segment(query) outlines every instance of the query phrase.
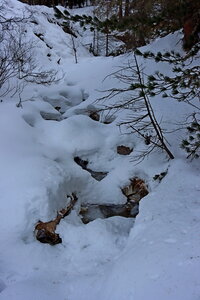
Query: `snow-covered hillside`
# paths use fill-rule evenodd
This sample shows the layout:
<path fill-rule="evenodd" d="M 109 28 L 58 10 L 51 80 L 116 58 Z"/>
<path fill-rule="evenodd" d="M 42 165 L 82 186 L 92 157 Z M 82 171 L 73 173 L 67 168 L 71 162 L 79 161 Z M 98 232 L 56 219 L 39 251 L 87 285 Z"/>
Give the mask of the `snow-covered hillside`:
<path fill-rule="evenodd" d="M 100 114 L 100 121 L 95 121 L 88 115 L 102 107 L 102 103 L 94 101 L 102 96 L 102 91 L 117 86 L 124 86 L 115 78 L 106 76 L 114 72 L 126 62 L 132 59 L 131 53 L 115 57 L 93 57 L 85 45 L 91 37 L 79 35 L 76 40 L 78 63 L 75 64 L 71 38 L 57 23 L 52 9 L 41 6 L 30 7 L 15 0 L 0 0 L 1 8 L 5 16 L 31 16 L 25 25 L 26 40 L 32 40 L 35 45 L 33 51 L 38 70 L 55 70 L 60 80 L 49 86 L 28 83 L 20 95 L 2 97 L 0 104 L 0 253 L 0 300 L 153 300 L 200 300 L 200 201 L 199 166 L 197 161 L 188 161 L 184 152 L 179 146 L 185 131 L 175 131 L 167 136 L 176 159 L 169 162 L 163 153 L 153 152 L 139 164 L 135 164 L 134 160 L 143 145 L 140 139 L 135 135 L 125 134 L 116 126 L 119 120 L 126 115 L 122 112 L 114 116 L 105 112 Z M 147 183 L 149 194 L 141 200 L 136 219 L 117 216 L 105 219 L 98 218 L 85 225 L 78 214 L 81 204 L 125 204 L 126 198 L 120 190 L 134 177 L 139 177 Z M 77 192 L 78 202 L 70 215 L 63 219 L 57 227 L 57 231 L 62 239 L 62 243 L 54 246 L 40 243 L 36 240 L 33 231 L 38 220 L 48 221 L 55 217 L 57 211 L 65 207 L 68 195 Z M 169 131 L 180 121 L 184 119 L 193 108 L 186 104 L 157 97 L 152 104 L 158 117 Z M 177 32 L 154 42 L 142 50 L 181 50 L 181 33 Z M 104 172 L 108 175 L 99 182 L 73 160 L 75 156 L 87 161 L 90 169 L 97 172 Z M 162 64 L 156 65 L 152 61 L 144 62 L 149 75 L 158 68 L 167 70 L 167 66 Z M 117 148 L 120 144 L 133 148 L 133 152 L 126 156 L 117 154 Z M 161 182 L 155 181 L 153 177 L 162 172 L 168 172 Z M 80 13 L 89 13 L 90 8 L 80 9 Z M 21 97 L 22 107 L 17 106 Z"/>

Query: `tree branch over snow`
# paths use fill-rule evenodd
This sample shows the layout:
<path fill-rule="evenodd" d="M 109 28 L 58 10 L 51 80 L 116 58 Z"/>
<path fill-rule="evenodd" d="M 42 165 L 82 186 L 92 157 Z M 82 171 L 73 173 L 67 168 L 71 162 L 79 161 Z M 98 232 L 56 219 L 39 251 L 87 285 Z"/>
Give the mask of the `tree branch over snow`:
<path fill-rule="evenodd" d="M 151 153 L 154 149 L 158 148 L 163 150 L 171 160 L 174 156 L 167 145 L 167 142 L 160 124 L 158 122 L 149 98 L 148 91 L 145 85 L 143 77 L 145 75 L 143 71 L 139 65 L 135 54 L 134 56 L 134 60 L 130 62 L 124 67 L 108 76 L 114 76 L 117 80 L 126 85 L 124 88 L 114 88 L 104 91 L 108 94 L 96 101 L 101 101 L 104 103 L 110 99 L 114 99 L 118 96 L 123 94 L 123 99 L 117 100 L 109 104 L 105 104 L 103 110 L 117 111 L 122 110 L 127 110 L 131 113 L 128 115 L 126 120 L 119 122 L 119 127 L 124 126 L 132 132 L 138 134 L 138 136 L 142 138 L 147 147 L 136 159 L 139 161 L 144 159 L 144 157 Z"/>

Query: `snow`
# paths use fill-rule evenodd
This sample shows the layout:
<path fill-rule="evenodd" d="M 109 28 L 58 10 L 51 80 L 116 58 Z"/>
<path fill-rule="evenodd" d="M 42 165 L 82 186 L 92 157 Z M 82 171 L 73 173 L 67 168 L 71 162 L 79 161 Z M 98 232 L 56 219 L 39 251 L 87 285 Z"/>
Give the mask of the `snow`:
<path fill-rule="evenodd" d="M 108 277 L 107 289 L 101 299 L 108 299 L 112 292 L 113 299 L 127 299 L 129 293 L 135 299 L 198 299 L 200 290 L 198 277 L 199 275 L 199 267 L 198 254 L 199 242 L 196 238 L 199 217 L 195 212 L 198 207 L 198 195 L 199 191 L 197 174 L 190 174 L 190 181 L 188 182 L 181 176 L 177 176 L 177 170 L 181 173 L 189 171 L 190 167 L 183 165 L 181 161 L 177 161 L 172 163 L 167 180 L 159 185 L 155 193 L 151 193 L 141 204 L 140 209 L 140 213 L 137 218 L 135 225 L 131 232 L 127 246 L 119 260 L 115 265 L 115 269 Z M 120 280 L 116 276 L 126 270 L 123 277 L 125 284 L 122 288 L 120 285 Z M 115 290 L 111 289 L 111 282 L 115 282 Z M 193 188 L 191 185 L 191 180 L 193 183 Z"/>
<path fill-rule="evenodd" d="M 161 152 L 154 152 L 137 166 L 134 162 L 134 157 L 142 146 L 137 136 L 121 133 L 116 125 L 119 119 L 124 117 L 124 111 L 112 118 L 112 124 L 104 124 L 105 114 L 101 114 L 99 123 L 88 117 L 88 111 L 101 107 L 101 103 L 93 101 L 102 96 L 102 91 L 120 84 L 116 79 L 109 77 L 104 81 L 105 76 L 113 72 L 126 61 L 131 60 L 131 53 L 117 57 L 92 57 L 82 43 L 85 37 L 78 36 L 78 64 L 75 64 L 69 35 L 63 32 L 59 25 L 48 21 L 47 17 L 54 21 L 53 10 L 43 6 L 30 7 L 15 0 L 1 1 L 5 6 L 8 17 L 32 10 L 38 25 L 31 23 L 25 24 L 27 31 L 27 39 L 37 42 L 35 50 L 38 67 L 57 70 L 60 81 L 49 86 L 27 84 L 22 94 L 22 108 L 15 105 L 19 102 L 18 96 L 3 98 L 0 104 L 0 190 L 1 194 L 0 225 L 0 300 L 46 300 L 109 300 L 200 300 L 200 260 L 199 251 L 200 203 L 199 166 L 197 161 L 190 162 L 186 160 L 184 152 L 178 147 L 185 131 L 177 131 L 167 136 L 176 159 L 169 162 Z M 119 217 L 104 219 L 98 218 L 87 225 L 83 224 L 78 214 L 81 203 L 104 204 L 123 204 L 127 200 L 120 190 L 135 176 L 142 178 L 147 182 L 150 193 L 140 202 L 139 213 L 135 220 Z M 56 230 L 64 242 L 55 246 L 39 243 L 35 238 L 33 232 L 37 220 L 48 221 L 55 217 L 58 210 L 66 206 L 67 195 L 76 192 L 79 200 L 71 214 L 61 221 Z M 156 113 L 170 129 L 192 110 L 188 105 L 166 100 L 155 99 L 152 104 Z M 179 32 L 157 40 L 141 50 L 181 49 L 176 40 L 182 36 Z M 95 171 L 109 172 L 100 183 L 73 161 L 76 156 L 89 161 L 88 167 Z M 115 149 L 122 144 L 134 148 L 133 152 L 128 156 L 120 156 Z M 146 67 L 150 73 L 155 70 L 164 68 L 168 73 L 166 65 L 158 64 L 148 61 Z M 167 170 L 167 174 L 160 183 L 153 180 L 153 176 Z M 35 36 L 34 32 L 43 34 L 45 43 Z M 56 105 L 61 107 L 60 113 L 55 109 Z M 91 13 L 87 7 L 84 13 Z M 47 48 L 46 43 L 50 45 L 52 49 Z M 50 51 L 51 57 L 46 56 Z M 60 64 L 56 63 L 60 57 Z"/>

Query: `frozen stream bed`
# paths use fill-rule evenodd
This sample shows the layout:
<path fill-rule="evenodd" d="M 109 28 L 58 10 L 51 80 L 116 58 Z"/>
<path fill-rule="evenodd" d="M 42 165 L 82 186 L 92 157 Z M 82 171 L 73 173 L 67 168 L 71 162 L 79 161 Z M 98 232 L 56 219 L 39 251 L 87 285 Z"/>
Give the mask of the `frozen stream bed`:
<path fill-rule="evenodd" d="M 11 17 L 33 9 L 33 22 L 25 23 L 27 40 L 33 40 L 36 44 L 35 53 L 37 65 L 45 69 L 57 70 L 60 81 L 48 86 L 27 84 L 20 96 L 22 100 L 22 107 L 15 106 L 19 101 L 18 95 L 1 97 L 0 108 L 0 300 L 190 300 L 200 300 L 200 243 L 199 230 L 200 226 L 199 167 L 197 161 L 189 162 L 179 146 L 185 131 L 175 131 L 167 136 L 175 159 L 171 162 L 159 151 L 153 152 L 139 164 L 134 164 L 134 158 L 145 147 L 144 142 L 137 135 L 121 133 L 117 127 L 118 121 L 125 118 L 125 111 L 114 115 L 101 112 L 98 122 L 91 118 L 91 114 L 102 105 L 94 100 L 102 96 L 102 91 L 114 86 L 123 87 L 122 83 L 111 77 L 104 81 L 107 75 L 114 72 L 132 58 L 131 53 L 113 57 L 93 57 L 84 46 L 84 32 L 77 37 L 78 64 L 75 64 L 71 44 L 71 37 L 67 34 L 54 21 L 53 10 L 43 6 L 29 7 L 15 0 L 0 0 L 4 7 L 4 16 Z M 130 180 L 135 177 L 143 179 L 148 185 L 149 194 L 140 201 L 139 212 L 136 219 L 117 216 L 105 219 L 98 218 L 84 225 L 79 214 L 80 206 L 89 204 L 98 205 L 124 204 L 127 200 L 121 189 L 129 184 Z M 55 218 L 57 212 L 66 206 L 67 195 L 71 194 L 77 192 L 78 201 L 70 215 L 61 220 L 56 231 L 62 239 L 62 243 L 52 246 L 36 241 L 33 230 L 39 220 L 46 222 Z M 152 104 L 158 118 L 169 131 L 191 111 L 187 104 L 155 97 Z M 154 51 L 175 49 L 182 51 L 180 44 L 182 34 L 177 32 L 156 40 L 144 49 Z M 166 65 L 141 61 L 150 74 L 158 68 L 170 73 Z M 117 151 L 117 147 L 123 145 L 134 150 L 128 155 L 120 155 Z M 79 157 L 84 161 L 88 161 L 87 168 L 83 168 L 75 162 L 74 157 Z M 99 181 L 91 176 L 92 172 L 108 173 Z M 167 174 L 161 181 L 152 179 L 163 172 Z M 89 13 L 87 8 L 83 8 L 79 13 Z M 45 41 L 37 38 L 41 33 Z M 91 40 L 92 36 L 87 35 L 87 41 Z"/>

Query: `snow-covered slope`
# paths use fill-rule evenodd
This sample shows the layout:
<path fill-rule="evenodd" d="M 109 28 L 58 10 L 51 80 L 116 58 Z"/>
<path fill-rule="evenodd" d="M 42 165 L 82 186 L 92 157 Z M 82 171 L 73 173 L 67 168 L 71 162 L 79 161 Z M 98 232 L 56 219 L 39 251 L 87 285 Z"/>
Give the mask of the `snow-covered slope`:
<path fill-rule="evenodd" d="M 176 131 L 168 136 L 176 160 L 169 162 L 162 153 L 153 153 L 137 166 L 132 161 L 142 145 L 137 136 L 121 134 L 116 124 L 123 115 L 109 116 L 110 124 L 102 123 L 108 117 L 103 113 L 99 123 L 88 117 L 88 111 L 93 111 L 102 104 L 93 102 L 102 95 L 101 91 L 122 84 L 110 77 L 104 81 L 105 76 L 115 71 L 125 62 L 131 59 L 131 54 L 115 57 L 92 57 L 82 42 L 85 37 L 78 36 L 78 64 L 75 64 L 70 35 L 66 34 L 54 21 L 53 10 L 45 7 L 30 7 L 15 0 L 0 0 L 4 6 L 4 12 L 11 16 L 31 13 L 34 22 L 26 23 L 27 39 L 32 39 L 37 43 L 34 52 L 38 67 L 57 70 L 61 80 L 49 86 L 28 84 L 21 95 L 22 107 L 15 106 L 19 101 L 18 96 L 3 98 L 0 104 L 0 193 L 0 300 L 6 300 L 47 300 L 108 300 L 196 300 L 200 299 L 200 239 L 198 231 L 200 226 L 199 167 L 195 161 L 189 163 L 179 146 L 183 132 Z M 135 176 L 142 178 L 148 183 L 150 193 L 140 202 L 140 212 L 136 220 L 120 217 L 114 217 L 107 219 L 98 219 L 85 225 L 81 222 L 78 212 L 81 203 L 105 204 L 116 203 L 125 203 L 126 199 L 120 190 Z M 47 221 L 55 217 L 56 211 L 66 206 L 66 195 L 76 191 L 79 200 L 75 210 L 59 224 L 57 231 L 62 238 L 63 243 L 55 246 L 38 243 L 33 234 L 34 226 L 38 220 Z M 183 119 L 191 108 L 186 105 L 167 100 L 156 99 L 152 104 L 158 117 L 171 129 L 172 124 Z M 145 47 L 150 50 L 181 49 L 177 42 L 181 33 L 174 33 Z M 89 166 L 92 170 L 109 172 L 102 181 L 96 181 L 87 171 L 80 168 L 73 160 L 77 156 L 89 160 Z M 122 144 L 135 149 L 130 156 L 120 156 L 115 148 Z M 160 184 L 153 180 L 153 176 L 167 170 L 169 171 Z M 161 65 L 155 66 L 151 60 L 146 67 L 149 73 L 158 68 L 167 68 Z M 43 42 L 34 33 L 43 35 Z M 62 115 L 55 107 L 60 106 Z"/>

